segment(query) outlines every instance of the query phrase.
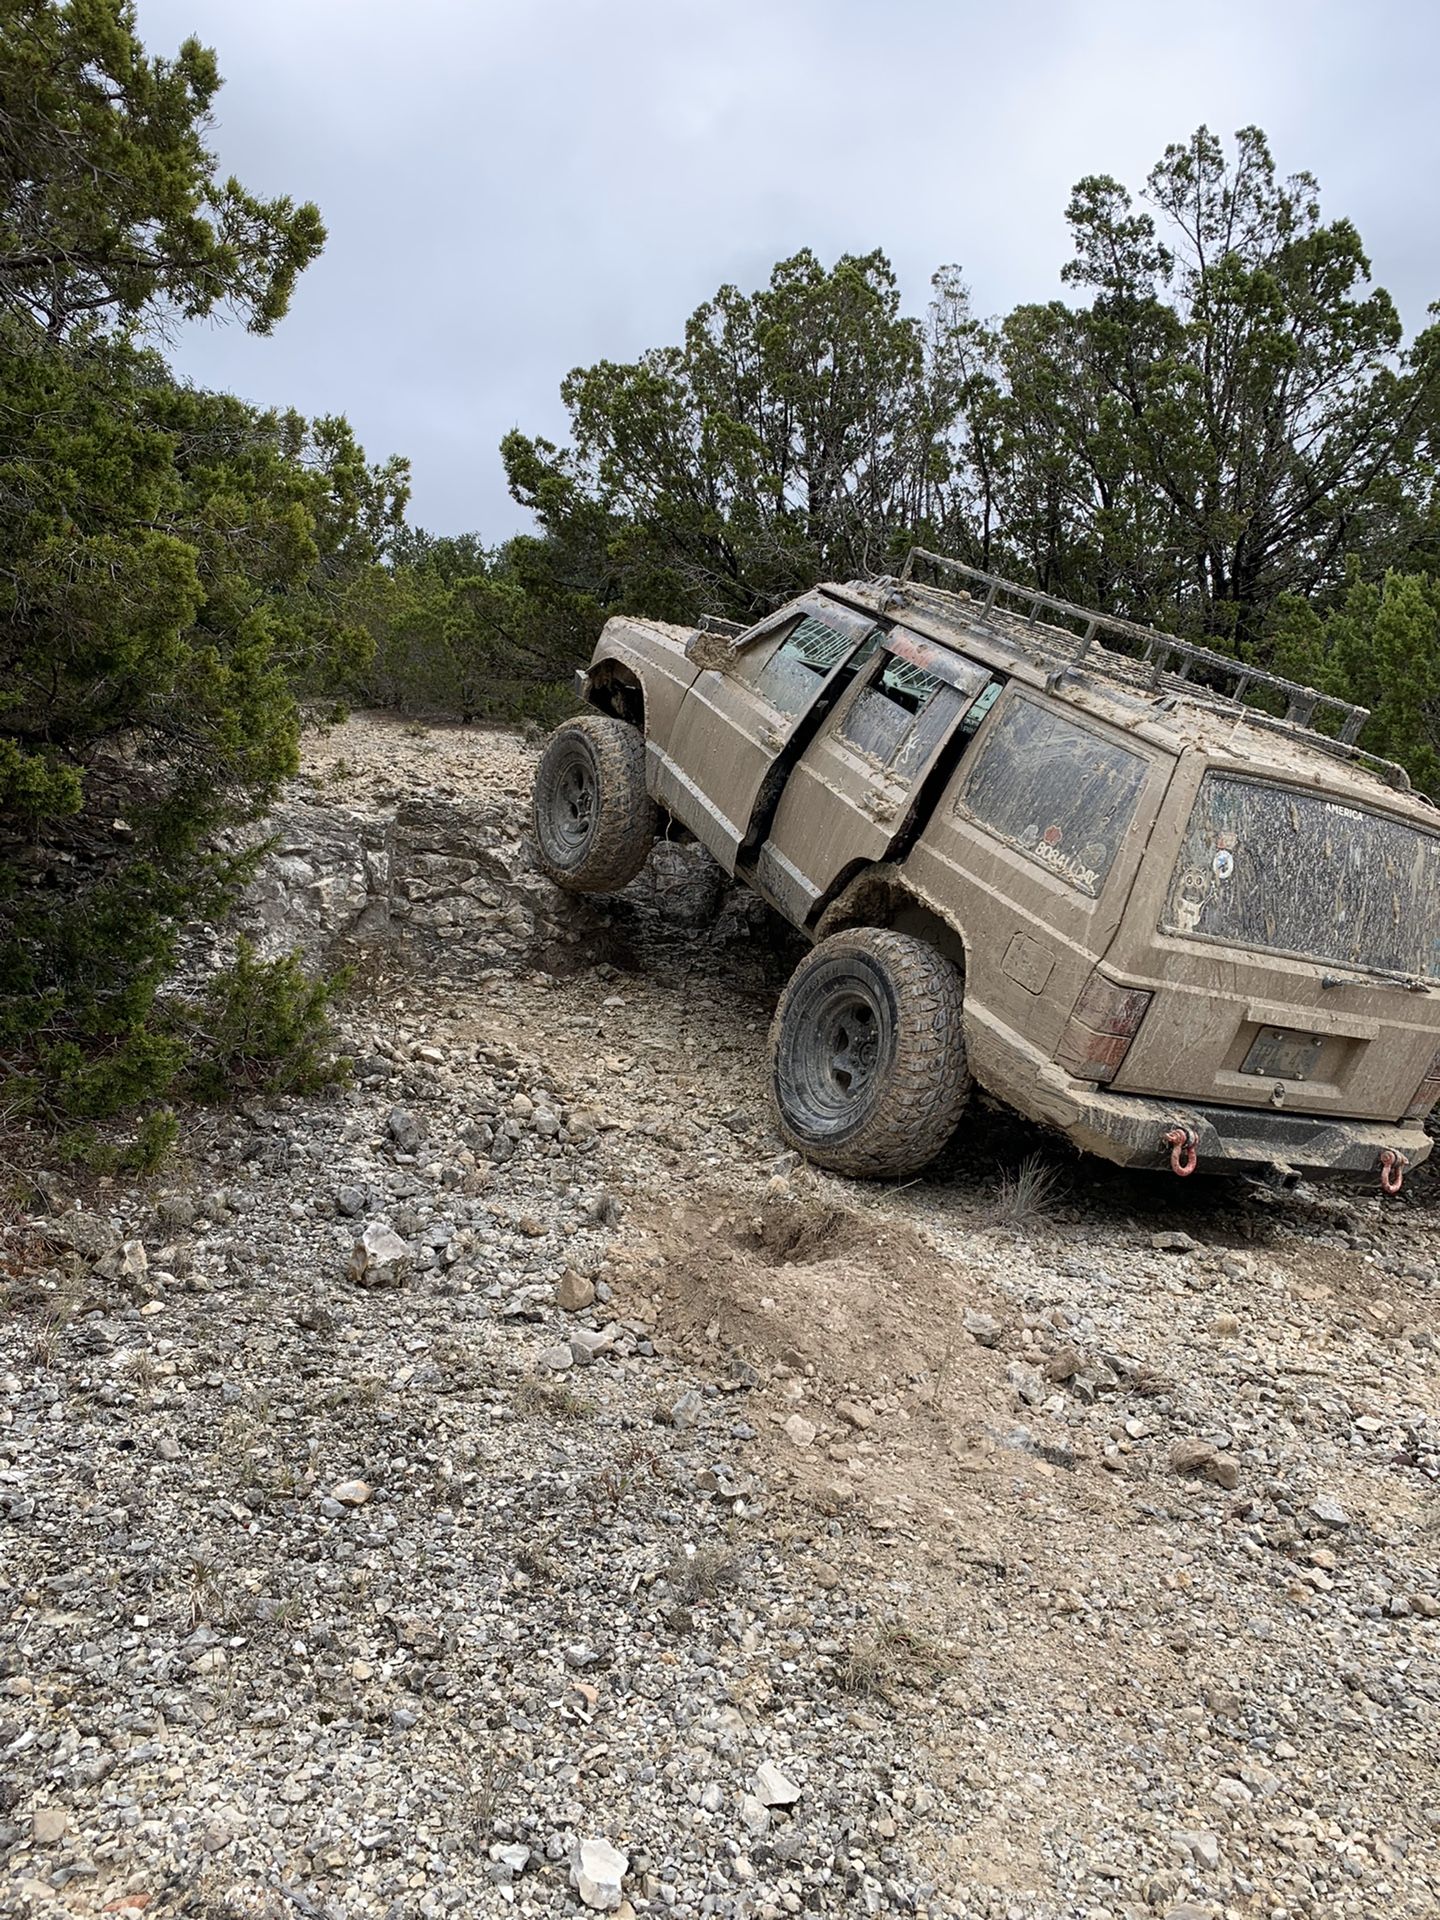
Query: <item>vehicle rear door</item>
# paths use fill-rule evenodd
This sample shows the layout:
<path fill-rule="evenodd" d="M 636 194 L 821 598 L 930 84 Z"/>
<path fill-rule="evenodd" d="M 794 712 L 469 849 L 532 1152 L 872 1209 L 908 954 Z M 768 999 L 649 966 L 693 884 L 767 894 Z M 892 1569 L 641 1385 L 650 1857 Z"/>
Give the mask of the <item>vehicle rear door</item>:
<path fill-rule="evenodd" d="M 652 744 L 651 787 L 658 801 L 705 844 L 726 869 L 733 873 L 742 848 L 764 828 L 789 769 L 854 673 L 863 652 L 878 643 L 879 630 L 874 620 L 816 596 L 801 599 L 739 639 L 724 666 L 702 669 L 685 695 L 664 753 Z"/>
<path fill-rule="evenodd" d="M 797 925 L 805 923 L 848 873 L 863 864 L 885 860 L 907 832 L 926 778 L 990 686 L 998 691 L 989 669 L 897 627 L 886 636 L 835 706 L 791 772 L 757 863 L 755 879 L 764 893 Z"/>
<path fill-rule="evenodd" d="M 1170 755 L 1013 681 L 1005 689 L 906 859 L 905 869 L 931 898 L 947 903 L 963 930 L 967 952 L 968 1017 L 1007 1027 L 1048 1057 L 1058 1046 L 1076 999 L 1119 925 L 1152 822 L 1176 763 Z"/>

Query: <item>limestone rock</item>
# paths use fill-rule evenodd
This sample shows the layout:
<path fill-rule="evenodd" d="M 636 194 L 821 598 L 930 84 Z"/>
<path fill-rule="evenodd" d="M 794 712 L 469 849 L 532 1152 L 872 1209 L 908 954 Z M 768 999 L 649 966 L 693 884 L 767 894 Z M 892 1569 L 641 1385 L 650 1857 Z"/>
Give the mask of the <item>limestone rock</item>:
<path fill-rule="evenodd" d="M 765 1761 L 757 1768 L 750 1785 L 755 1798 L 765 1808 L 786 1807 L 794 1805 L 801 1797 L 801 1788 L 789 1779 L 773 1762 Z"/>
<path fill-rule="evenodd" d="M 581 1311 L 593 1304 L 595 1297 L 595 1287 L 593 1281 L 571 1269 L 566 1269 L 556 1283 L 555 1294 L 556 1304 L 563 1310 L 571 1312 Z"/>
<path fill-rule="evenodd" d="M 596 1911 L 612 1911 L 619 1908 L 623 1897 L 622 1883 L 629 1866 L 629 1857 L 602 1838 L 589 1838 L 578 1841 L 571 1856 L 571 1882 L 584 1906 Z"/>
<path fill-rule="evenodd" d="M 349 1276 L 360 1286 L 371 1289 L 400 1286 L 413 1258 L 409 1245 L 385 1222 L 370 1222 L 355 1245 L 349 1264 Z"/>
<path fill-rule="evenodd" d="M 1001 1323 L 991 1315 L 968 1308 L 963 1315 L 964 1326 L 978 1344 L 986 1348 L 996 1348 L 1004 1332 Z"/>

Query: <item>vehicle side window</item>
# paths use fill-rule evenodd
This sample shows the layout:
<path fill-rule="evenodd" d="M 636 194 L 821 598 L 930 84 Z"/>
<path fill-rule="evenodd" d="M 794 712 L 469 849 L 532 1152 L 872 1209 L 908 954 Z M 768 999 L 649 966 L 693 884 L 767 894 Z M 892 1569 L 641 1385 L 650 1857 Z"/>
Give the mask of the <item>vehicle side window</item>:
<path fill-rule="evenodd" d="M 908 777 L 926 760 L 943 735 L 966 696 L 920 667 L 891 655 L 874 683 L 860 691 L 840 723 L 839 736 L 859 751 L 902 777 Z"/>
<path fill-rule="evenodd" d="M 752 681 L 757 690 L 775 710 L 794 717 L 804 712 L 839 663 L 854 650 L 854 639 L 815 616 L 806 614 L 756 670 L 749 671 L 743 655 L 737 670 Z M 872 653 L 879 638 L 878 628 L 864 643 L 849 665 L 853 669 Z"/>
<path fill-rule="evenodd" d="M 999 713 L 985 741 L 977 748 L 972 772 L 955 806 L 1085 894 L 1098 896 L 1132 818 L 1151 762 L 1107 737 L 1018 695 Z"/>

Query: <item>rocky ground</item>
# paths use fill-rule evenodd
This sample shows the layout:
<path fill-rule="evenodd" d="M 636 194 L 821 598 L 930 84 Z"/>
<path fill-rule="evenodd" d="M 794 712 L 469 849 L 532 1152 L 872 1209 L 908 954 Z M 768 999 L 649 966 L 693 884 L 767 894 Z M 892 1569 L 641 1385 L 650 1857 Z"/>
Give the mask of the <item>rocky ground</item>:
<path fill-rule="evenodd" d="M 1010 1920 L 1431 1919 L 1440 1909 L 1440 1433 L 1436 1381 L 1437 1248 L 1424 1184 L 1383 1210 L 1372 1192 L 1264 1196 L 1120 1176 L 978 1108 L 931 1176 L 892 1188 L 862 1187 L 800 1167 L 772 1134 L 760 1068 L 767 1017 L 791 956 L 763 915 L 689 852 L 668 847 L 620 901 L 576 907 L 534 874 L 523 841 L 532 749 L 513 736 L 358 719 L 313 742 L 249 912 L 262 940 L 362 956 L 346 1021 L 357 1072 L 342 1094 L 192 1122 L 179 1160 L 147 1186 L 102 1183 L 78 1210 L 61 1182 L 11 1228 L 0 1344 L 0 1912 L 366 1917 L 371 1915 L 892 1913 Z"/>

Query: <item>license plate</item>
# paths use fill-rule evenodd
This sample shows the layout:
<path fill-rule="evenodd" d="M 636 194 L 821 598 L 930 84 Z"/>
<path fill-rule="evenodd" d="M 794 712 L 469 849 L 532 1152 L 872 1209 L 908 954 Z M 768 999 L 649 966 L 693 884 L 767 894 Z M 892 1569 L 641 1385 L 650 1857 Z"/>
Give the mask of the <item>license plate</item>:
<path fill-rule="evenodd" d="M 1323 1036 L 1274 1027 L 1261 1029 L 1242 1065 L 1242 1072 L 1282 1081 L 1304 1081 L 1312 1074 L 1324 1043 Z"/>

